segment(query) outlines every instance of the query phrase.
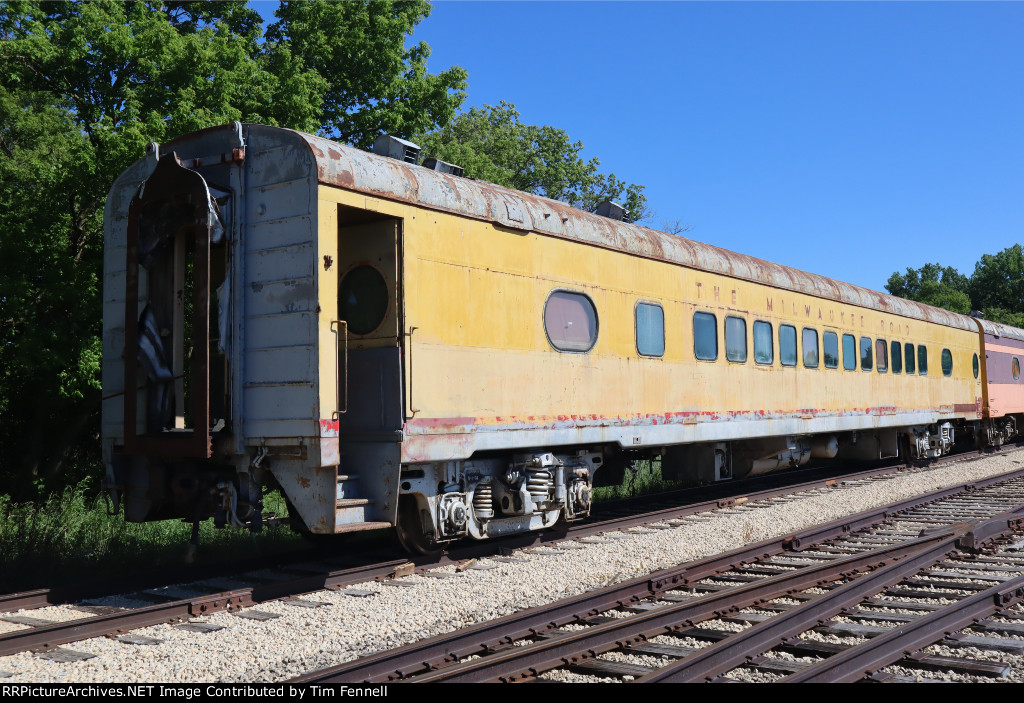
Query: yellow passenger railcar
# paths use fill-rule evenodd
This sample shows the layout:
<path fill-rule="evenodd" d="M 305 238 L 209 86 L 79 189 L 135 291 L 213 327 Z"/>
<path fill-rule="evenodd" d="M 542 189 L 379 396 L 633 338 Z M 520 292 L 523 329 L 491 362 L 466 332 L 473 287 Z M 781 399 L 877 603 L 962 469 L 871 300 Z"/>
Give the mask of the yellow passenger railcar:
<path fill-rule="evenodd" d="M 132 519 L 208 516 L 252 526 L 260 519 L 259 486 L 281 485 L 303 529 L 327 534 L 396 524 L 406 544 L 422 551 L 464 536 L 479 538 L 541 528 L 588 515 L 594 477 L 615 480 L 632 459 L 660 456 L 666 476 L 691 481 L 721 480 L 803 464 L 812 457 L 929 459 L 950 451 L 958 430 L 974 438 L 990 420 L 982 417 L 982 339 L 976 320 L 568 207 L 556 202 L 281 129 L 238 124 L 203 131 L 157 147 L 116 183 L 108 203 L 105 284 L 104 445 L 110 489 Z M 186 369 L 182 320 L 199 312 L 209 328 Z M 207 271 L 183 303 L 177 286 L 192 271 Z M 407 157 L 412 144 L 383 140 L 381 150 Z M 194 378 L 186 390 L 175 382 L 185 372 Z"/>

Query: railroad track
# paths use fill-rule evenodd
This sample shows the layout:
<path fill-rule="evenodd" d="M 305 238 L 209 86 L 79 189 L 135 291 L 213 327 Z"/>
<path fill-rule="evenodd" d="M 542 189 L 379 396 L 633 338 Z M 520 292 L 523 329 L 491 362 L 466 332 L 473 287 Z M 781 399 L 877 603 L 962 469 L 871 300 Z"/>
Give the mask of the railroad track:
<path fill-rule="evenodd" d="M 414 558 L 415 569 L 422 570 L 517 549 L 651 523 L 803 492 L 817 488 L 880 478 L 905 470 L 905 464 L 897 463 L 858 471 L 817 467 L 798 469 L 747 479 L 611 501 L 597 504 L 592 517 L 570 527 L 498 538 L 482 543 L 463 543 L 438 556 Z M 165 571 L 139 574 L 96 583 L 73 583 L 54 588 L 42 588 L 0 595 L 0 614 L 70 603 L 79 603 L 138 592 L 143 600 L 154 598 L 162 603 L 173 599 L 158 595 L 161 589 L 189 582 L 196 583 L 233 577 L 241 573 L 271 569 L 284 573 L 297 570 L 309 572 L 309 563 L 330 560 L 346 567 L 324 570 L 325 588 L 342 584 L 341 576 L 346 570 L 355 576 L 365 573 L 375 578 L 389 574 L 393 564 L 408 561 L 405 553 L 388 538 L 370 539 L 364 544 L 364 551 L 388 554 L 394 558 L 378 562 L 359 559 L 359 555 L 328 548 L 323 558 L 306 554 L 278 555 L 269 560 L 247 560 L 228 564 L 181 568 L 174 567 Z M 942 458 L 924 469 L 940 467 L 952 462 L 976 460 L 984 455 L 965 453 Z"/>
<path fill-rule="evenodd" d="M 923 652 L 931 644 L 1024 653 L 1024 640 L 999 637 L 1024 635 L 1024 615 L 1007 612 L 1024 598 L 1024 554 L 1016 551 L 1024 524 L 1024 475 L 1014 480 L 948 496 L 913 509 L 904 504 L 871 511 L 787 538 L 771 540 L 471 628 L 299 676 L 293 682 L 478 682 L 519 681 L 567 673 L 650 682 L 720 681 L 739 669 L 759 670 L 792 683 L 900 679 L 883 669 L 892 665 L 918 670 L 941 669 L 976 676 L 1002 676 L 1008 668 L 996 662 Z M 862 639 L 854 646 L 800 637 L 809 631 Z M 948 636 L 970 626 L 972 633 Z"/>
<path fill-rule="evenodd" d="M 665 517 L 669 519 L 834 485 L 838 482 L 860 481 L 892 474 L 905 468 L 903 464 L 893 464 L 859 471 L 838 470 L 834 467 L 796 469 L 743 480 L 598 503 L 591 518 L 571 527 L 504 537 L 481 543 L 463 543 L 439 556 L 415 558 L 414 563 L 420 570 L 550 542 L 648 523 Z M 71 583 L 57 588 L 42 588 L 0 595 L 0 614 L 70 603 L 79 603 L 123 594 L 142 593 L 142 599 L 155 598 L 164 602 L 172 599 L 158 597 L 160 589 L 192 583 L 235 577 L 246 572 L 271 569 L 283 572 L 306 569 L 311 562 L 336 561 L 338 569 L 327 569 L 324 575 L 333 584 L 339 583 L 336 576 L 346 569 L 357 576 L 362 569 L 378 578 L 374 567 L 383 566 L 387 575 L 392 562 L 403 563 L 409 559 L 389 535 L 374 539 L 370 534 L 360 547 L 362 551 L 393 556 L 382 561 L 360 559 L 358 554 L 346 553 L 337 548 L 325 549 L 322 556 L 308 554 L 278 555 L 269 560 L 247 560 L 227 564 L 183 567 L 179 565 L 160 572 L 146 573 L 94 583 Z M 944 465 L 947 460 L 959 461 L 975 459 L 977 454 L 948 457 L 934 466 Z"/>
<path fill-rule="evenodd" d="M 239 576 L 237 580 L 249 580 L 247 585 L 230 589 L 217 589 L 215 580 L 202 585 L 206 592 L 182 598 L 173 597 L 174 593 L 190 589 L 188 585 L 175 589 L 152 589 L 151 598 L 162 602 L 126 610 L 111 608 L 100 603 L 78 604 L 92 616 L 64 622 L 34 622 L 31 615 L 13 616 L 31 627 L 0 635 L 0 657 L 31 650 L 59 661 L 73 661 L 77 652 L 62 649 L 59 645 L 101 636 L 116 637 L 129 644 L 147 644 L 146 637 L 139 638 L 131 634 L 133 630 L 161 623 L 177 623 L 182 627 L 200 626 L 195 631 L 203 632 L 205 623 L 190 621 L 226 610 L 243 617 L 254 614 L 249 605 L 281 599 L 296 607 L 315 607 L 317 602 L 294 597 L 323 589 L 342 590 L 348 586 L 418 570 L 422 572 L 446 564 L 457 563 L 494 553 L 494 549 L 509 550 L 508 546 L 482 543 L 439 559 L 424 559 L 413 562 L 400 559 L 357 567 L 333 570 L 323 564 L 295 564 L 276 571 Z M 544 535 L 533 543 L 560 538 L 577 539 L 634 525 L 659 521 L 670 528 L 672 520 L 719 507 L 733 506 L 740 510 L 757 501 L 788 500 L 784 496 L 796 490 L 807 491 L 837 484 L 827 478 L 796 486 L 775 488 L 745 496 L 722 497 L 702 504 L 693 504 L 577 526 L 560 535 Z M 928 502 L 956 491 L 990 484 L 1003 477 L 951 488 L 906 502 L 902 509 Z M 878 479 L 882 469 L 845 477 L 850 486 Z M 810 530 L 792 537 L 789 547 L 799 546 L 800 540 L 817 540 L 820 530 Z M 862 516 L 844 523 L 843 530 L 858 529 Z M 366 595 L 357 590 L 350 595 Z"/>

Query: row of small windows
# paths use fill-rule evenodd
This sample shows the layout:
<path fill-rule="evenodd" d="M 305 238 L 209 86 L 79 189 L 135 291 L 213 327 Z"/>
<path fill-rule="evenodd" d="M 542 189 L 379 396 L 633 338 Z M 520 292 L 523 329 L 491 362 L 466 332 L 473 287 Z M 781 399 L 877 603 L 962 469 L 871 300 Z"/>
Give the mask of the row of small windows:
<path fill-rule="evenodd" d="M 923 345 L 903 344 L 897 341 L 875 340 L 862 335 L 858 341 L 854 335 L 842 334 L 842 361 L 844 370 L 856 370 L 860 361 L 860 370 L 899 373 L 926 375 L 928 371 L 928 349 Z M 821 363 L 826 368 L 838 368 L 840 361 L 840 343 L 838 333 L 826 330 L 822 335 L 820 348 L 817 328 L 806 327 L 801 330 L 799 347 L 802 351 L 802 363 L 805 368 L 818 368 Z M 718 358 L 717 318 L 713 313 L 697 312 L 694 316 L 694 352 L 697 359 L 710 361 Z M 726 360 L 742 364 L 747 361 L 747 334 L 746 319 L 729 315 L 725 322 Z M 774 341 L 772 323 L 755 319 L 753 326 L 754 362 L 768 366 L 774 363 Z M 778 339 L 779 359 L 782 366 L 796 366 L 801 357 L 798 351 L 798 337 L 796 326 L 784 324 L 779 327 Z M 951 376 L 953 364 L 950 349 L 943 349 L 941 359 L 943 376 Z M 978 376 L 978 360 L 975 354 L 974 373 Z"/>
<path fill-rule="evenodd" d="M 588 296 L 579 293 L 557 290 L 550 295 L 545 305 L 544 322 L 547 335 L 553 347 L 559 351 L 588 352 L 596 343 L 598 327 L 596 308 Z M 928 371 L 928 351 L 926 346 L 862 337 L 858 340 L 853 334 L 842 334 L 842 363 L 845 370 L 856 370 L 859 362 L 860 370 L 925 375 Z M 781 324 L 778 333 L 779 360 L 782 366 L 795 367 L 801 358 L 797 348 L 802 349 L 802 363 L 805 368 L 838 368 L 840 361 L 840 339 L 836 332 L 824 330 L 819 348 L 818 329 L 806 327 L 801 330 L 799 348 L 797 329 L 794 325 Z M 635 308 L 636 342 L 637 351 L 641 356 L 662 357 L 665 351 L 664 312 L 661 305 L 639 301 Z M 707 312 L 695 312 L 693 318 L 694 355 L 700 360 L 715 361 L 719 356 L 717 316 Z M 745 363 L 748 359 L 747 323 L 743 317 L 727 316 L 725 322 L 725 356 L 730 363 Z M 773 324 L 756 319 L 753 323 L 753 354 L 756 365 L 772 365 L 775 360 Z M 950 349 L 942 349 L 941 365 L 944 376 L 952 376 L 953 361 Z M 974 378 L 979 376 L 979 360 L 975 353 L 973 361 Z"/>

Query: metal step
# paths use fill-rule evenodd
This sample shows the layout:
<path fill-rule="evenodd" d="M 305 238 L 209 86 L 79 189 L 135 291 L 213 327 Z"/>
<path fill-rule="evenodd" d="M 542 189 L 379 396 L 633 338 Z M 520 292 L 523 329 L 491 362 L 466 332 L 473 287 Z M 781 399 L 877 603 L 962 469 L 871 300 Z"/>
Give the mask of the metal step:
<path fill-rule="evenodd" d="M 372 503 L 369 499 L 361 498 L 349 498 L 345 499 L 338 499 L 336 502 L 336 509 L 340 510 L 345 509 L 368 505 Z"/>
<path fill-rule="evenodd" d="M 353 494 L 357 495 L 360 494 L 358 476 L 356 475 L 338 474 L 336 482 L 336 500 L 340 501 L 353 498 Z"/>

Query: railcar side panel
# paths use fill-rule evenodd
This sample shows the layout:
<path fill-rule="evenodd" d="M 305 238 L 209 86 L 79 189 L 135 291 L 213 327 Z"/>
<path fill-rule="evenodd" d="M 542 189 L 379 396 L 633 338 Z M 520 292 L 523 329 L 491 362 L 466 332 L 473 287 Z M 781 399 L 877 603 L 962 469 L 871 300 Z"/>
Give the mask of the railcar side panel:
<path fill-rule="evenodd" d="M 933 423 L 940 418 L 976 418 L 981 384 L 972 377 L 970 360 L 979 347 L 976 334 L 699 271 L 458 217 L 388 202 L 381 208 L 406 217 L 404 265 L 406 329 L 415 328 L 408 351 L 412 359 L 409 402 L 416 411 L 406 422 L 403 461 L 416 462 L 467 458 L 476 451 L 534 444 L 539 446 L 613 442 L 629 447 L 814 432 L 828 432 Z M 755 319 L 771 322 L 776 335 L 782 323 L 848 334 L 927 345 L 931 365 L 926 376 L 806 367 L 729 363 L 721 353 L 715 362 L 699 362 L 693 356 L 692 317 L 698 310 L 717 314 L 720 349 L 724 349 L 723 322 L 728 315 L 742 316 L 748 329 Z M 599 320 L 598 343 L 587 353 L 560 353 L 551 348 L 543 328 L 543 304 L 552 290 L 585 292 L 595 303 Z M 665 353 L 661 358 L 640 357 L 635 346 L 634 306 L 640 299 L 658 302 L 665 311 Z M 950 378 L 939 367 L 942 349 L 950 349 L 954 362 Z M 336 199 L 358 205 L 360 196 L 334 190 Z"/>
<path fill-rule="evenodd" d="M 990 417 L 999 417 L 1024 412 L 1024 381 L 1021 377 L 1021 364 L 1024 359 L 1024 341 L 1010 337 L 984 334 L 988 400 L 988 412 Z"/>

